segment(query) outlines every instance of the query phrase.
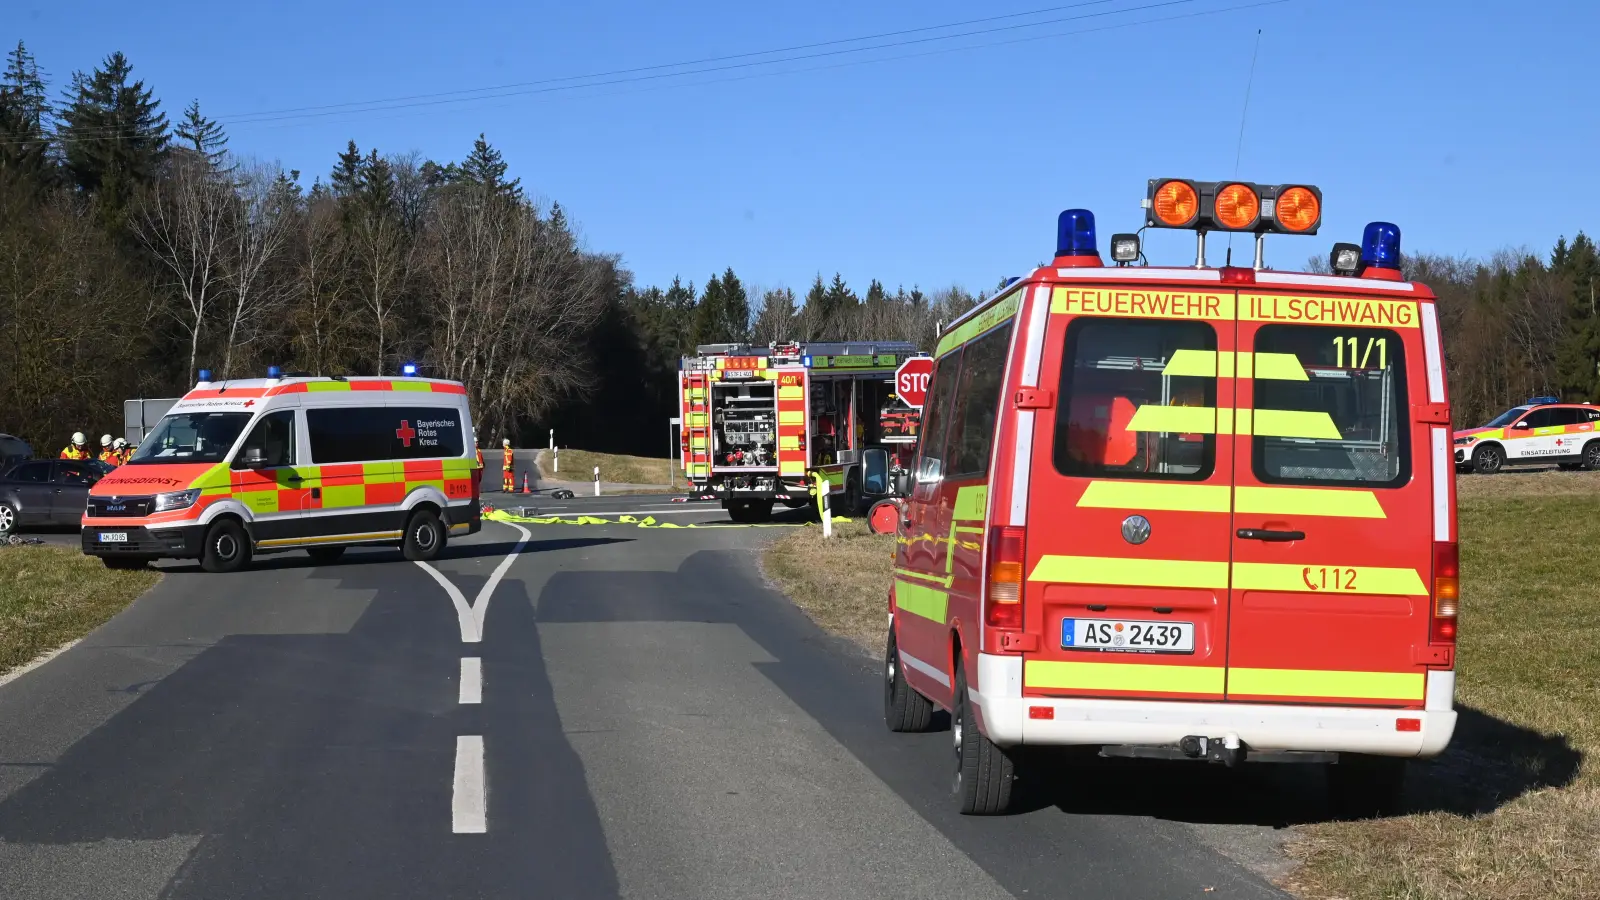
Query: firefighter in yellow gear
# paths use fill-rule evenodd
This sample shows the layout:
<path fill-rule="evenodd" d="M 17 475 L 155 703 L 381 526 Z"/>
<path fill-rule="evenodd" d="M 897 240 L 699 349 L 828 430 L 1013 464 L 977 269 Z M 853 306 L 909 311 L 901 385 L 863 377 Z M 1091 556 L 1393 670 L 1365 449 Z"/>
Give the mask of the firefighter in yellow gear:
<path fill-rule="evenodd" d="M 65 460 L 87 460 L 92 458 L 86 444 L 86 436 L 81 432 L 75 432 L 72 436 L 69 444 L 59 453 L 59 458 Z"/>
<path fill-rule="evenodd" d="M 129 446 L 125 438 L 117 438 L 113 443 L 113 452 L 116 458 L 113 464 L 119 466 L 127 463 L 131 458 L 133 454 L 133 449 Z"/>
<path fill-rule="evenodd" d="M 514 472 L 514 455 L 511 442 L 508 438 L 503 440 L 503 490 L 508 493 L 514 492 L 515 487 Z"/>
<path fill-rule="evenodd" d="M 114 467 L 120 464 L 120 458 L 113 446 L 112 439 L 110 434 L 105 434 L 101 436 L 100 445 L 100 450 L 97 456 L 98 461 Z"/>

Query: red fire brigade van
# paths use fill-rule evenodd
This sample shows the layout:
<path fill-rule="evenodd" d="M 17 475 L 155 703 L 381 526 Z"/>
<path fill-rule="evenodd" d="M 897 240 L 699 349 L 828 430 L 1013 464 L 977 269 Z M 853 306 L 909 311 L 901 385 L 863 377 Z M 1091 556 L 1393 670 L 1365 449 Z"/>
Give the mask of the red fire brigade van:
<path fill-rule="evenodd" d="M 1057 257 L 952 325 L 941 336 L 890 587 L 885 702 L 891 731 L 927 730 L 936 707 L 950 710 L 958 802 L 966 814 L 1007 811 L 1024 746 L 1095 748 L 1102 757 L 1325 763 L 1334 796 L 1354 810 L 1381 810 L 1398 798 L 1406 760 L 1440 754 L 1451 737 L 1458 588 L 1454 470 L 1444 364 L 1433 294 L 1399 275 L 1399 229 L 1373 222 L 1360 245 L 1335 245 L 1330 276 L 1263 269 L 1260 238 L 1266 233 L 1315 234 L 1320 220 L 1321 192 L 1311 187 L 1165 180 L 1149 183 L 1147 225 L 1197 231 L 1196 267 L 1143 267 L 1136 235 L 1114 236 L 1112 267 L 1101 262 L 1089 211 L 1067 210 L 1060 219 Z M 1203 264 L 1206 231 L 1256 233 L 1255 266 L 1212 268 Z"/>

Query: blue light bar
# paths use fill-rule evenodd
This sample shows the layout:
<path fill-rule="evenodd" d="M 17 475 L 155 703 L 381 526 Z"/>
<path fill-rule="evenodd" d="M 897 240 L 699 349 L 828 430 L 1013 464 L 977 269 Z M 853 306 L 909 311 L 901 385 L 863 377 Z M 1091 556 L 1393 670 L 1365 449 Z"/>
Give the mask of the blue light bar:
<path fill-rule="evenodd" d="M 808 368 L 812 367 L 812 356 L 808 355 L 804 355 L 802 359 L 803 366 Z"/>
<path fill-rule="evenodd" d="M 407 376 L 414 376 L 417 374 L 418 368 L 415 363 L 405 363 L 402 367 L 402 375 Z"/>
<path fill-rule="evenodd" d="M 267 370 L 267 377 L 270 379 L 277 379 L 281 377 L 281 368 L 277 366 L 269 366 Z"/>
<path fill-rule="evenodd" d="M 1553 396 L 1538 396 L 1532 398 L 1528 401 L 1528 405 L 1537 405 L 1561 403 L 1559 397 Z"/>
<path fill-rule="evenodd" d="M 212 374 L 210 369 L 200 369 L 198 372 L 198 381 L 203 382 L 210 382 L 212 379 Z"/>
<path fill-rule="evenodd" d="M 1005 281 L 1003 287 L 1009 287 L 1013 284 L 1020 280 L 1020 276 L 1009 276 Z"/>
<path fill-rule="evenodd" d="M 1098 256 L 1094 218 L 1091 211 L 1084 209 L 1068 209 L 1061 213 L 1058 220 L 1057 256 Z"/>
<path fill-rule="evenodd" d="M 1400 231 L 1396 225 L 1385 222 L 1372 222 L 1365 226 L 1361 247 L 1361 263 L 1365 267 L 1392 269 L 1399 270 L 1401 261 L 1400 248 Z"/>

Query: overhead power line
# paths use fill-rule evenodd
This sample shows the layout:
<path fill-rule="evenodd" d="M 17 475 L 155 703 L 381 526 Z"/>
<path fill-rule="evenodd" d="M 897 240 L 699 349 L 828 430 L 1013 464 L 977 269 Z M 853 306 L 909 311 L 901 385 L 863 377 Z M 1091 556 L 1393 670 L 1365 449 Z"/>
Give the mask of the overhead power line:
<path fill-rule="evenodd" d="M 694 66 L 697 62 L 673 63 L 581 76 L 566 76 L 524 84 L 545 86 L 525 89 L 480 88 L 418 96 L 426 99 L 411 101 L 379 100 L 301 108 L 306 112 L 259 113 L 252 119 L 217 120 L 233 126 L 285 123 L 271 127 L 292 127 L 334 117 L 343 119 L 361 116 L 373 121 L 413 117 L 438 107 L 507 99 L 614 96 L 675 88 L 736 82 L 756 78 L 791 75 L 982 49 L 1155 24 L 1282 4 L 1293 0 L 1268 0 L 1086 28 L 1053 32 L 819 65 L 760 72 L 747 71 L 731 77 L 675 81 L 668 80 L 772 66 L 1001 33 L 1190 4 L 1198 0 L 1164 0 L 1135 6 L 1033 22 L 842 49 L 673 72 L 658 70 Z M 918 33 L 982 22 L 1038 15 L 1044 12 L 1106 4 L 1118 0 L 1094 0 L 1066 6 L 886 33 L 885 35 Z M 592 89 L 654 81 L 654 86 L 631 90 L 576 93 Z M 793 50 L 871 40 L 877 35 L 800 45 Z M 702 61 L 732 60 L 787 51 L 773 50 L 728 55 Z M 629 72 L 637 74 L 600 81 L 558 84 Z M 97 135 L 81 131 L 68 140 L 93 140 Z M 501 108 L 512 104 L 494 104 L 472 108 Z M 370 116 L 382 112 L 402 112 L 393 116 Z M 362 103 L 370 104 L 367 109 L 349 109 Z M 478 96 L 458 96 L 475 91 Z"/>

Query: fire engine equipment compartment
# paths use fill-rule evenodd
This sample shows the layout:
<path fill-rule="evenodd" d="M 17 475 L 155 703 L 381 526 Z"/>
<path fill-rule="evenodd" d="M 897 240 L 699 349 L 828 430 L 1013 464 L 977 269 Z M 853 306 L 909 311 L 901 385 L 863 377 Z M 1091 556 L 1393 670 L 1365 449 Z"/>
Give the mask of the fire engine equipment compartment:
<path fill-rule="evenodd" d="M 713 427 L 712 469 L 716 471 L 733 468 L 744 472 L 777 471 L 777 430 L 775 385 L 769 381 L 753 382 L 713 383 L 711 387 L 711 415 Z"/>

